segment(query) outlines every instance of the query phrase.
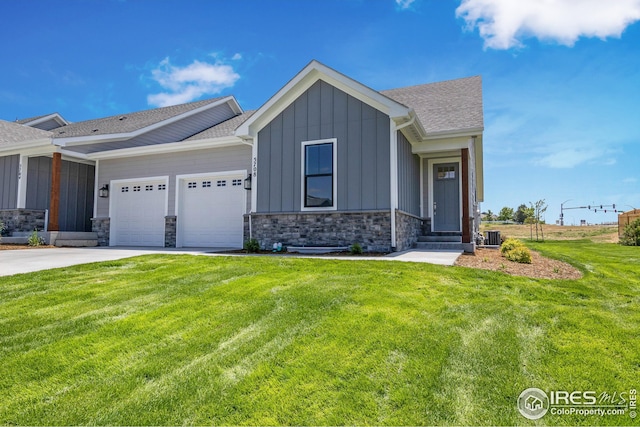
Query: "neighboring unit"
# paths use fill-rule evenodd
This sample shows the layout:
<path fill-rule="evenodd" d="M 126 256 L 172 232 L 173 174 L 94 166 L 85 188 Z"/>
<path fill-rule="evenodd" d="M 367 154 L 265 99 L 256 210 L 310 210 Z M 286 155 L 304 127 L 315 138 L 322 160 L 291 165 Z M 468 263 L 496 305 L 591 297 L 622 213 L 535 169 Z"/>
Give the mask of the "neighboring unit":
<path fill-rule="evenodd" d="M 479 221 L 479 204 L 483 198 L 482 138 L 483 124 L 481 78 L 474 77 L 377 92 L 314 60 L 255 112 L 244 112 L 232 96 L 213 99 L 70 124 L 57 114 L 24 120 L 19 124 L 0 121 L 0 215 L 13 231 L 30 231 L 35 220 L 25 220 L 26 216 L 48 217 L 48 230 L 95 231 L 100 245 L 125 246 L 212 247 L 240 248 L 247 239 L 256 238 L 264 248 L 280 242 L 287 246 L 347 246 L 359 242 L 368 251 L 404 250 L 415 246 L 474 250 Z"/>

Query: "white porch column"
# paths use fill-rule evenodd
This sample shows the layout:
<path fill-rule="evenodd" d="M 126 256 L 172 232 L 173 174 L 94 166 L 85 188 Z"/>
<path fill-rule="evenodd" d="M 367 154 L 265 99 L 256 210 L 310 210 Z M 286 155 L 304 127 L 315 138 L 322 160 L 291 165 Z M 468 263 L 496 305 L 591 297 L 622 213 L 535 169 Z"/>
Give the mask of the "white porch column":
<path fill-rule="evenodd" d="M 28 157 L 21 154 L 19 162 L 18 177 L 17 202 L 17 209 L 26 208 L 27 183 L 28 167 Z"/>

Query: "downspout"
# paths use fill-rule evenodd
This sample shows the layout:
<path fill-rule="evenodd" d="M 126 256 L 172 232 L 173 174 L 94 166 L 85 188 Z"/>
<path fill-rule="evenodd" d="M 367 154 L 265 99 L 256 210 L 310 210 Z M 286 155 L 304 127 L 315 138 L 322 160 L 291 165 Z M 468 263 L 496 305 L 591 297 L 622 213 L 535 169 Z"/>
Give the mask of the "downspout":
<path fill-rule="evenodd" d="M 402 129 L 411 125 L 415 122 L 416 114 L 412 109 L 409 113 L 411 117 L 409 121 L 399 126 L 396 125 L 394 120 L 390 118 L 390 185 L 391 223 L 391 246 L 394 251 L 397 247 L 396 218 L 396 213 L 398 206 L 398 178 L 397 141 L 397 132 Z"/>
<path fill-rule="evenodd" d="M 390 119 L 390 190 L 391 236 L 391 247 L 394 252 L 397 247 L 396 222 L 396 213 L 398 201 L 398 185 L 397 162 L 397 129 L 394 120 Z"/>
<path fill-rule="evenodd" d="M 251 207 L 248 214 L 249 236 L 249 240 L 253 239 L 252 234 L 252 213 L 254 208 L 253 203 L 254 179 L 253 174 L 254 176 L 254 171 L 250 169 L 249 173 L 252 179 L 251 180 L 251 201 L 250 205 Z M 252 163 L 254 158 L 253 152 L 254 154 L 255 148 L 254 143 L 244 139 L 240 138 L 242 144 L 250 146 L 252 149 Z"/>

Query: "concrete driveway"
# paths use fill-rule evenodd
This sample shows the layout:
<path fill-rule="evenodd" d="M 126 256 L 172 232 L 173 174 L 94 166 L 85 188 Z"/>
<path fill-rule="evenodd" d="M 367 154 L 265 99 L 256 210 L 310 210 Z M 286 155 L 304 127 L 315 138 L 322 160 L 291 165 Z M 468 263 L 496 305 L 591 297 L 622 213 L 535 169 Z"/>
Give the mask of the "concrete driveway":
<path fill-rule="evenodd" d="M 210 248 L 202 249 L 186 248 L 134 248 L 112 247 L 96 247 L 94 248 L 55 248 L 4 250 L 0 251 L 0 276 L 6 276 L 88 263 L 115 260 L 142 255 L 162 253 L 186 254 L 215 256 L 224 256 L 229 254 L 220 253 L 228 248 Z M 360 257 L 342 256 L 338 257 L 316 256 L 299 256 L 325 259 L 332 258 L 343 260 L 371 261 L 376 260 L 416 262 L 444 265 L 453 265 L 462 251 L 433 251 L 413 249 L 377 257 Z M 273 256 L 271 255 L 253 255 L 257 256 Z M 231 256 L 247 256 L 235 254 Z"/>
<path fill-rule="evenodd" d="M 54 248 L 32 249 L 4 250 L 0 251 L 0 276 L 4 276 L 70 266 L 87 263 L 116 260 L 140 255 L 169 252 L 178 253 L 194 253 L 201 254 L 201 251 L 159 248 L 123 248 L 98 247 L 94 248 Z"/>

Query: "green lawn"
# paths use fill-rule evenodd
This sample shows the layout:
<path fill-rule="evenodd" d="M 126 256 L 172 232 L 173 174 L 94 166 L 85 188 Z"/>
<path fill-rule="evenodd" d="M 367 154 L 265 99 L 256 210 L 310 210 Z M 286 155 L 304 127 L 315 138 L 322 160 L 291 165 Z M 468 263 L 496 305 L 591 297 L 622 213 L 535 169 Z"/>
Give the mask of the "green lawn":
<path fill-rule="evenodd" d="M 628 416 L 590 417 L 548 415 L 534 423 L 518 413 L 515 400 L 524 388 L 621 392 L 640 386 L 640 248 L 575 241 L 538 244 L 534 247 L 552 256 L 568 259 L 585 272 L 585 278 L 575 281 L 536 280 L 471 269 L 396 262 L 315 260 L 274 257 L 213 257 L 178 255 L 157 255 L 0 278 L 0 425 L 41 425 L 176 425 L 183 424 L 428 425 L 638 424 Z"/>

